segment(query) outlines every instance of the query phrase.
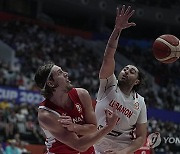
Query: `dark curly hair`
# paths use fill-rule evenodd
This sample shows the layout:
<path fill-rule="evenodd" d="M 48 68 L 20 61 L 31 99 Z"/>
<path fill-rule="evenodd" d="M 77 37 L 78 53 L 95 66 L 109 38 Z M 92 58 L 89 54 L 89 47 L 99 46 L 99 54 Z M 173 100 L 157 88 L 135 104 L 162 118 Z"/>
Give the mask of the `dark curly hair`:
<path fill-rule="evenodd" d="M 145 76 L 143 72 L 142 73 L 142 69 L 141 71 L 138 67 L 137 70 L 138 68 L 138 80 L 140 81 L 139 84 L 133 86 L 132 90 L 136 91 L 136 92 L 140 90 L 140 89 L 146 85 L 145 80 Z"/>

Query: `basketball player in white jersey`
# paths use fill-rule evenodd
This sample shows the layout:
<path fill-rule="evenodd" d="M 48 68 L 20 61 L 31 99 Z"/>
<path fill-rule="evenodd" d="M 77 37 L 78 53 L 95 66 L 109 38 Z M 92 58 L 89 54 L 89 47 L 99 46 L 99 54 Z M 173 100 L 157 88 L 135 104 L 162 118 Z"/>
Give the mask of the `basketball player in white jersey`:
<path fill-rule="evenodd" d="M 120 34 L 122 30 L 135 25 L 135 23 L 128 23 L 129 18 L 134 14 L 134 10 L 130 11 L 131 7 L 130 6 L 125 10 L 124 4 L 121 11 L 117 7 L 117 13 L 115 25 L 114 29 L 109 39 L 106 47 L 102 64 L 99 75 L 100 81 L 100 85 L 97 98 L 97 102 L 95 110 L 98 126 L 101 130 L 106 124 L 104 108 L 112 109 L 113 106 L 116 105 L 117 112 L 119 119 L 116 125 L 112 131 L 102 139 L 95 145 L 95 149 L 97 153 L 123 154 L 129 154 L 133 153 L 143 145 L 146 139 L 147 129 L 147 119 L 146 106 L 143 97 L 139 95 L 136 91 L 141 84 L 143 80 L 142 73 L 136 67 L 132 65 L 128 65 L 123 68 L 120 72 L 118 77 L 116 78 L 114 74 L 115 66 L 115 62 L 114 57 L 118 42 Z"/>

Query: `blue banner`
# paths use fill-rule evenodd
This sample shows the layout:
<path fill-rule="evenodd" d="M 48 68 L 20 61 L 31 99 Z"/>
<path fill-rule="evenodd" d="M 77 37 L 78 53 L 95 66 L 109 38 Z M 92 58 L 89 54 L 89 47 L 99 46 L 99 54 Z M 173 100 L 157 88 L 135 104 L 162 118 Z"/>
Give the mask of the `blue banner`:
<path fill-rule="evenodd" d="M 3 86 L 0 86 L 0 101 L 6 100 L 9 101 L 15 100 L 16 103 L 25 103 L 38 104 L 45 99 L 43 97 L 40 93 L 32 91 L 27 90 L 23 90 L 16 88 L 7 87 Z"/>
<path fill-rule="evenodd" d="M 148 108 L 148 119 L 150 118 L 161 119 L 163 121 L 168 121 L 178 123 L 180 124 L 180 117 L 179 119 L 180 115 L 180 112 L 170 111 L 159 109 L 152 108 Z"/>

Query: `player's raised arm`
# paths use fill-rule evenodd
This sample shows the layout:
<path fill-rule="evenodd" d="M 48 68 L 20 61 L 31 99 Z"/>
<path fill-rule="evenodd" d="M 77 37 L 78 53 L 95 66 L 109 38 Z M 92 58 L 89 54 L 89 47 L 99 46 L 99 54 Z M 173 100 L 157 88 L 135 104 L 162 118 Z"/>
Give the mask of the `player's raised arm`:
<path fill-rule="evenodd" d="M 125 10 L 125 5 L 123 5 L 121 10 L 120 12 L 118 7 L 117 9 L 117 13 L 116 17 L 115 26 L 113 31 L 110 37 L 106 46 L 106 47 L 102 64 L 100 71 L 99 76 L 100 79 L 104 79 L 110 76 L 114 73 L 115 65 L 114 55 L 117 47 L 120 34 L 122 30 L 128 28 L 132 26 L 135 26 L 136 24 L 132 22 L 130 23 L 128 22 L 129 18 L 133 15 L 134 11 L 135 10 L 131 10 L 131 6 L 127 6 L 129 7 Z"/>

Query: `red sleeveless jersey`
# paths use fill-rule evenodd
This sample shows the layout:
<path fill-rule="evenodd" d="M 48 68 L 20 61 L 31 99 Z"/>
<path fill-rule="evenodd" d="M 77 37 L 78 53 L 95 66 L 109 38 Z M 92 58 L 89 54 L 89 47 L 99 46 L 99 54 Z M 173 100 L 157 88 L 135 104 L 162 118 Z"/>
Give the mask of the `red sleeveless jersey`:
<path fill-rule="evenodd" d="M 77 92 L 75 88 L 74 88 L 68 92 L 68 94 L 70 98 L 74 105 L 73 109 L 71 110 L 66 110 L 56 105 L 52 102 L 46 99 L 39 105 L 39 109 L 44 109 L 54 113 L 58 115 L 66 115 L 71 117 L 73 122 L 79 124 L 85 124 L 84 113 L 84 109 L 82 104 L 80 100 Z M 95 154 L 93 146 L 89 148 L 86 152 L 81 152 L 81 153 L 62 143 L 55 138 L 49 131 L 42 128 L 46 136 L 46 142 L 45 142 L 47 149 L 47 154 Z"/>

